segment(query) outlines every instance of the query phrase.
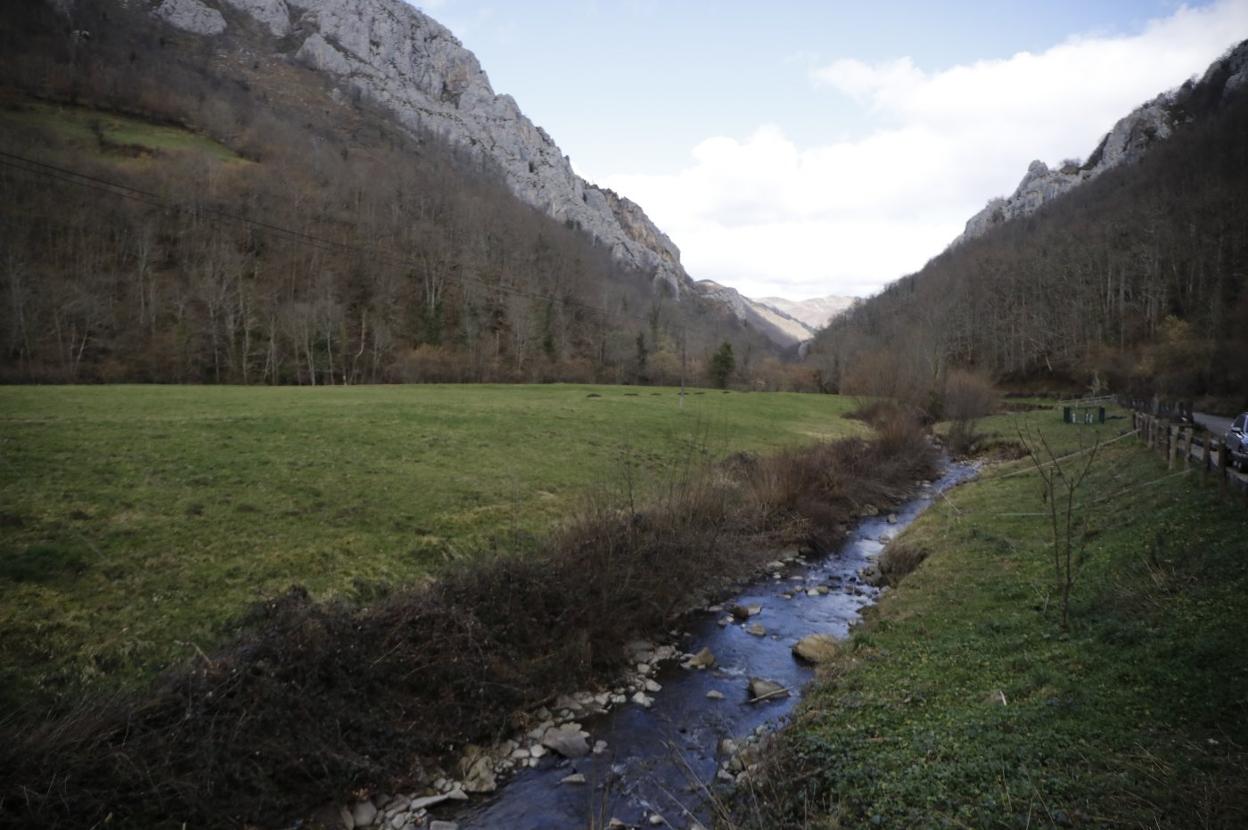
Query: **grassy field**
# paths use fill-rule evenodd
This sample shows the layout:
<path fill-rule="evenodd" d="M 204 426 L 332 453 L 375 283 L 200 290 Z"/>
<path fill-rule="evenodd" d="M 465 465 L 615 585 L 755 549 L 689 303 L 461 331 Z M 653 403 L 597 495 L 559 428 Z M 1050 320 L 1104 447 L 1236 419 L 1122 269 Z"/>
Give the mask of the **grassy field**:
<path fill-rule="evenodd" d="M 521 547 L 575 510 L 586 493 L 601 486 L 620 487 L 629 468 L 641 489 L 657 487 L 687 458 L 766 449 L 845 435 L 863 427 L 842 417 L 853 402 L 832 396 L 693 391 L 682 408 L 673 389 L 550 385 L 309 388 L 167 387 L 5 387 L 0 389 L 0 655 L 10 691 L 112 678 L 140 678 L 169 661 L 220 641 L 226 623 L 249 604 L 299 582 L 319 596 L 366 598 L 375 585 L 417 580 L 458 558 L 488 550 Z"/>
<path fill-rule="evenodd" d="M 800 812 L 803 796 L 814 801 L 822 818 L 807 827 L 1127 827 L 1224 828 L 1248 826 L 1248 652 L 1242 646 L 1248 617 L 1247 513 L 1242 498 L 1231 504 L 1195 475 L 1176 476 L 1131 437 L 1105 448 L 1082 499 L 1090 520 L 1087 558 L 1074 593 L 1070 631 L 1060 630 L 1040 485 L 1036 474 L 1005 475 L 1029 467 L 1026 460 L 990 469 L 934 507 L 901 538 L 931 555 L 883 601 L 874 620 L 854 635 L 818 684 L 788 738 L 805 784 L 790 790 L 776 808 Z M 1009 439 L 1021 423 L 1042 430 L 1057 451 L 1075 451 L 1089 428 L 1062 425 L 1052 411 L 989 419 L 986 425 Z M 1125 427 L 1116 420 L 1101 430 L 1106 438 Z"/>
<path fill-rule="evenodd" d="M 113 157 L 140 154 L 192 154 L 221 161 L 243 163 L 243 159 L 219 142 L 179 126 L 156 124 L 148 121 L 81 107 L 23 101 L 20 105 L 0 108 L 0 124 L 41 132 L 64 145 L 64 149 L 90 156 L 99 154 Z"/>

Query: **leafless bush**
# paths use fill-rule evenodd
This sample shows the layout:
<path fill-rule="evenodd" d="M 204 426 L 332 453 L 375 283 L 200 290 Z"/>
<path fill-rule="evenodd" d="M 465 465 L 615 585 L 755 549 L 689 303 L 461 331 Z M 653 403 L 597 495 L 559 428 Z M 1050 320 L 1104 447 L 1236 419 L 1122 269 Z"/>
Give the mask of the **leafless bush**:
<path fill-rule="evenodd" d="M 983 374 L 962 370 L 953 370 L 947 377 L 944 388 L 942 416 L 952 422 L 948 438 L 949 449 L 956 455 L 964 456 L 975 453 L 982 437 L 977 433 L 977 423 L 979 419 L 992 413 L 997 404 L 997 392 L 990 379 Z"/>
<path fill-rule="evenodd" d="M 473 376 L 465 356 L 448 348 L 424 344 L 405 351 L 400 357 L 398 367 L 398 376 L 404 383 L 433 383 L 460 382 Z"/>
<path fill-rule="evenodd" d="M 845 524 L 868 505 L 886 506 L 900 501 L 916 478 L 930 474 L 935 455 L 919 427 L 906 417 L 895 417 L 877 428 L 879 435 L 875 440 L 848 439 L 811 448 L 782 452 L 763 460 L 748 482 L 751 494 L 749 501 L 769 510 L 772 516 L 785 515 L 789 521 L 802 521 L 812 547 L 829 548 Z"/>
<path fill-rule="evenodd" d="M 1042 433 L 1019 430 L 1019 440 L 1028 450 L 1032 464 L 1042 483 L 1042 499 L 1050 526 L 1051 550 L 1054 567 L 1055 589 L 1060 599 L 1060 625 L 1063 630 L 1068 629 L 1070 597 L 1083 564 L 1088 526 L 1088 508 L 1082 503 L 1086 496 L 1085 485 L 1097 459 L 1101 445 L 1098 440 L 1074 453 L 1058 456 Z"/>
<path fill-rule="evenodd" d="M 896 401 L 905 408 L 918 412 L 926 411 L 932 395 L 933 381 L 936 376 L 929 365 L 925 365 L 917 350 L 890 347 L 858 355 L 844 373 L 840 388 L 841 393 Z"/>
<path fill-rule="evenodd" d="M 862 399 L 855 409 L 847 413 L 847 417 L 865 422 L 873 426 L 877 426 L 900 414 L 902 410 L 902 405 L 894 399 L 886 398 Z"/>

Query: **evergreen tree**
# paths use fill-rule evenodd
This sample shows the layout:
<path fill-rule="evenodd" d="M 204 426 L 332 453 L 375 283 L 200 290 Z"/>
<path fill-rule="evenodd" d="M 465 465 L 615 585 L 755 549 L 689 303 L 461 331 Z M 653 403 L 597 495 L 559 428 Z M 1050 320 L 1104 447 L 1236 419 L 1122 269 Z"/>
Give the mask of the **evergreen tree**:
<path fill-rule="evenodd" d="M 712 382 L 718 388 L 725 388 L 735 368 L 735 360 L 731 343 L 725 340 L 712 357 L 709 366 L 709 371 Z"/>

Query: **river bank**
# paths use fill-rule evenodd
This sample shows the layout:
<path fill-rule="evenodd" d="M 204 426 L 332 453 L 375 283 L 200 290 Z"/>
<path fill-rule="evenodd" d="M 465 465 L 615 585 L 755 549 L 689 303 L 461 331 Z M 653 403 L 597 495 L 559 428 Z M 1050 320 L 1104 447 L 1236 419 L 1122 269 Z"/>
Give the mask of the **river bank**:
<path fill-rule="evenodd" d="M 922 483 L 917 496 L 885 514 L 859 520 L 838 549 L 817 557 L 790 556 L 770 563 L 739 592 L 686 619 L 671 660 L 645 663 L 657 649 L 644 647 L 642 676 L 612 690 L 616 697 L 643 691 L 643 697 L 612 711 L 589 715 L 582 706 L 566 714 L 588 733 L 586 744 L 596 748 L 564 758 L 557 753 L 517 776 L 482 805 L 451 812 L 462 830 L 537 830 L 555 827 L 609 826 L 612 819 L 623 826 L 695 827 L 714 823 L 717 798 L 748 781 L 754 739 L 771 733 L 787 719 L 814 673 L 814 665 L 792 653 L 799 642 L 813 634 L 843 639 L 881 592 L 869 579 L 876 557 L 886 544 L 942 494 L 973 476 L 973 467 L 954 464 L 934 481 Z"/>
<path fill-rule="evenodd" d="M 1248 824 L 1248 658 L 1241 644 L 1248 610 L 1243 506 L 1222 499 L 1216 490 L 1171 469 L 1130 438 L 1103 449 L 1080 501 L 1088 520 L 1082 567 L 1073 596 L 1069 631 L 1061 631 L 1053 593 L 1053 564 L 1040 488 L 1024 463 L 994 466 L 925 513 L 901 539 L 924 554 L 923 564 L 883 601 L 827 667 L 767 760 L 769 773 L 734 817 L 731 827 L 776 830 L 834 827 L 1076 827 L 1239 828 Z M 1073 452 L 1091 440 L 1084 428 L 1057 424 L 1050 412 L 991 419 L 987 427 L 1009 440 L 1020 425 L 1044 430 L 1056 453 Z M 1100 432 L 1107 439 L 1122 428 L 1109 425 Z"/>

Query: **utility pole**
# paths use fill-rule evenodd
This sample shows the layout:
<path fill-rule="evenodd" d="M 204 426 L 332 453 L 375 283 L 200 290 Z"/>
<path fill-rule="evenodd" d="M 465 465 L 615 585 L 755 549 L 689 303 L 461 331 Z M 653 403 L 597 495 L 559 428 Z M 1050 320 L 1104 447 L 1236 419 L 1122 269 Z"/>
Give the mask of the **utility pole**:
<path fill-rule="evenodd" d="M 685 395 L 686 362 L 687 354 L 687 322 L 682 319 L 681 336 L 681 384 L 679 398 L 679 408 L 683 410 Z"/>

